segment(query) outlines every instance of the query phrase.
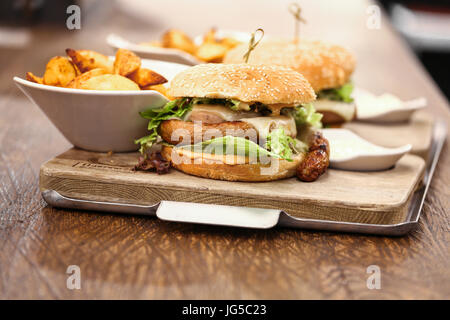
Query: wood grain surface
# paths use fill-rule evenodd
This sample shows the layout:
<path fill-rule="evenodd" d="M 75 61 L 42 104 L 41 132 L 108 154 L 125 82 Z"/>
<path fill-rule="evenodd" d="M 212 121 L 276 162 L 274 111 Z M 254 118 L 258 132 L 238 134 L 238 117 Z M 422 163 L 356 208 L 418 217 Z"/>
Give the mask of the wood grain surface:
<path fill-rule="evenodd" d="M 303 183 L 294 178 L 261 183 L 220 181 L 191 176 L 173 169 L 168 174 L 160 175 L 154 172 L 135 171 L 134 167 L 138 161 L 139 153 L 96 153 L 73 148 L 42 165 L 40 171 L 40 190 L 54 190 L 67 197 L 86 200 L 144 205 L 156 205 L 162 200 L 276 209 L 284 211 L 292 216 L 303 218 L 378 224 L 397 224 L 405 221 L 413 192 L 423 176 L 425 161 L 416 155 L 406 155 L 390 170 L 374 172 L 356 172 L 330 169 L 316 183 Z"/>
<path fill-rule="evenodd" d="M 236 3 L 198 0 L 178 2 L 152 1 L 151 10 L 138 10 L 145 16 L 135 17 L 130 9 L 121 7 L 122 1 L 98 1 L 83 12 L 82 30 L 70 31 L 61 26 L 38 26 L 28 30 L 32 37 L 28 46 L 20 49 L 0 48 L 0 206 L 0 298 L 79 299 L 135 298 L 142 299 L 190 298 L 320 299 L 367 298 L 446 299 L 450 297 L 449 246 L 450 169 L 449 138 L 446 143 L 426 200 L 418 228 L 406 237 L 392 238 L 283 229 L 260 231 L 171 223 L 155 219 L 54 209 L 45 205 L 38 189 L 38 173 L 41 164 L 68 149 L 70 145 L 40 111 L 13 84 L 12 77 L 30 71 L 41 76 L 48 57 L 64 54 L 65 47 L 88 48 L 110 53 L 103 39 L 111 31 L 138 41 L 151 40 L 169 27 L 176 26 L 196 35 L 213 25 L 229 29 L 253 30 L 262 25 L 267 34 L 291 34 L 293 22 L 289 20 L 285 7 L 291 1 L 248 1 Z M 447 102 L 418 61 L 383 18 L 380 30 L 366 28 L 368 2 L 360 1 L 312 1 L 304 4 L 304 13 L 309 23 L 302 27 L 302 33 L 311 37 L 319 37 L 345 44 L 354 50 L 358 59 L 358 67 L 354 77 L 355 83 L 376 93 L 389 91 L 405 99 L 424 95 L 430 104 L 427 111 L 449 123 L 450 115 Z M 81 290 L 69 290 L 66 285 L 68 265 L 78 265 L 81 270 Z M 381 290 L 369 290 L 366 285 L 369 265 L 379 265 L 381 272 Z M 193 5 L 202 7 L 202 19 L 191 13 Z"/>

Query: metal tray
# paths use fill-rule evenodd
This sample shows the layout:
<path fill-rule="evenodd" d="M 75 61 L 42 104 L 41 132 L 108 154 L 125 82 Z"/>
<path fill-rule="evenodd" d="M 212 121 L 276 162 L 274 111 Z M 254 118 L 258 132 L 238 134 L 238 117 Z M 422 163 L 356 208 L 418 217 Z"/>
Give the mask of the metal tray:
<path fill-rule="evenodd" d="M 204 204 L 164 201 L 154 205 L 146 206 L 130 204 L 90 201 L 66 197 L 53 190 L 46 190 L 42 192 L 43 199 L 50 205 L 55 207 L 139 215 L 155 216 L 162 220 L 191 223 L 262 229 L 268 229 L 276 226 L 315 230 L 396 236 L 404 235 L 413 229 L 418 223 L 425 198 L 444 143 L 447 135 L 447 128 L 445 122 L 437 121 L 433 129 L 433 136 L 429 159 L 421 186 L 413 194 L 406 219 L 401 223 L 389 225 L 342 222 L 300 218 L 294 217 L 280 210 Z M 209 214 L 214 209 L 214 215 Z"/>

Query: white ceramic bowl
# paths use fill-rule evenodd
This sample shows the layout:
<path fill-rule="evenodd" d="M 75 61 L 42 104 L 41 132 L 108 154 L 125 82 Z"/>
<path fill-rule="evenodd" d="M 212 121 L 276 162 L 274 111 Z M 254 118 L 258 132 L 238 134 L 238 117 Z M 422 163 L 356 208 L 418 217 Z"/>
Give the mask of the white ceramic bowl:
<path fill-rule="evenodd" d="M 372 171 L 385 170 L 391 168 L 402 156 L 410 151 L 412 146 L 410 144 L 395 148 L 386 148 L 373 144 L 347 129 L 333 128 L 331 129 L 322 129 L 323 134 L 328 140 L 330 144 L 330 167 L 340 169 L 355 171 Z"/>
<path fill-rule="evenodd" d="M 40 108 L 65 137 L 70 142 L 75 146 L 87 150 L 101 152 L 123 152 L 134 151 L 139 148 L 133 141 L 147 134 L 147 127 L 148 121 L 140 117 L 139 112 L 149 108 L 160 108 L 168 101 L 161 93 L 152 90 L 132 91 L 108 91 L 62 88 L 34 83 L 18 77 L 14 77 L 15 82 L 28 98 Z M 154 70 L 170 80 L 179 72 L 184 70 L 187 66 L 158 61 L 142 60 L 142 66 Z"/>
<path fill-rule="evenodd" d="M 425 108 L 427 104 L 427 100 L 423 97 L 407 101 L 403 101 L 394 95 L 387 93 L 377 96 L 366 90 L 361 88 L 356 88 L 353 92 L 353 96 L 357 110 L 357 120 L 369 122 L 389 123 L 398 122 L 407 122 L 415 111 Z"/>

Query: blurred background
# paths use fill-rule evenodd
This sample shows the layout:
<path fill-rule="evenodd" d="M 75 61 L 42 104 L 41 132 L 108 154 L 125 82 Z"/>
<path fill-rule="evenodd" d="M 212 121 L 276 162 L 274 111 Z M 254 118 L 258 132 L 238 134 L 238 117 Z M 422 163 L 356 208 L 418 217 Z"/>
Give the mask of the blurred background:
<path fill-rule="evenodd" d="M 450 1 L 434 0 L 381 0 L 380 2 L 388 14 L 392 23 L 395 28 L 406 40 L 449 100 L 450 94 L 450 8 Z"/>
<path fill-rule="evenodd" d="M 64 53 L 65 46 L 80 48 L 87 48 L 110 54 L 112 50 L 106 45 L 105 38 L 110 33 L 116 33 L 132 41 L 139 42 L 157 40 L 167 28 L 180 28 L 192 36 L 203 33 L 212 26 L 228 29 L 236 29 L 236 20 L 241 31 L 252 31 L 264 24 L 274 10 L 286 11 L 286 19 L 281 20 L 274 26 L 265 29 L 266 34 L 285 36 L 293 33 L 293 22 L 288 13 L 284 3 L 273 0 L 247 1 L 199 0 L 182 1 L 166 0 L 81 0 L 77 1 L 61 0 L 1 0 L 0 5 L 0 58 L 4 59 L 17 51 L 34 46 L 36 56 L 33 61 L 33 65 L 26 66 L 30 70 L 42 75 L 43 69 L 35 67 L 42 60 L 41 67 L 52 56 Z M 373 3 L 386 13 L 396 31 L 403 37 L 448 99 L 450 95 L 450 1 L 410 0 L 381 0 Z M 370 39 L 361 44 L 362 30 L 354 28 L 356 22 L 343 19 L 341 13 L 354 12 L 349 17 L 359 17 L 361 29 L 368 28 L 366 22 L 371 2 L 345 0 L 336 5 L 336 1 L 304 1 L 297 1 L 303 7 L 303 15 L 307 22 L 301 29 L 301 33 L 307 37 L 322 39 L 345 45 L 356 51 L 371 50 L 376 51 L 381 49 L 370 46 Z M 81 30 L 68 30 L 66 26 L 67 7 L 72 4 L 80 5 L 81 11 Z M 51 43 L 58 43 L 59 52 L 53 47 Z M 376 38 L 376 30 L 371 34 Z"/>

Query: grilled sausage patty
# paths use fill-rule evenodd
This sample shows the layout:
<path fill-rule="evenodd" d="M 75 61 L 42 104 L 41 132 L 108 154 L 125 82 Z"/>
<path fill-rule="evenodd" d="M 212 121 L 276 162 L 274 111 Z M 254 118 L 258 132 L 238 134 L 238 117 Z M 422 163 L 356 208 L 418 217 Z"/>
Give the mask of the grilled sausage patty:
<path fill-rule="evenodd" d="M 330 152 L 328 140 L 319 132 L 315 132 L 310 141 L 309 150 L 304 159 L 302 163 L 298 166 L 297 171 L 297 176 L 301 181 L 310 182 L 317 180 L 321 175 L 325 173 L 329 165 L 329 156 Z"/>

